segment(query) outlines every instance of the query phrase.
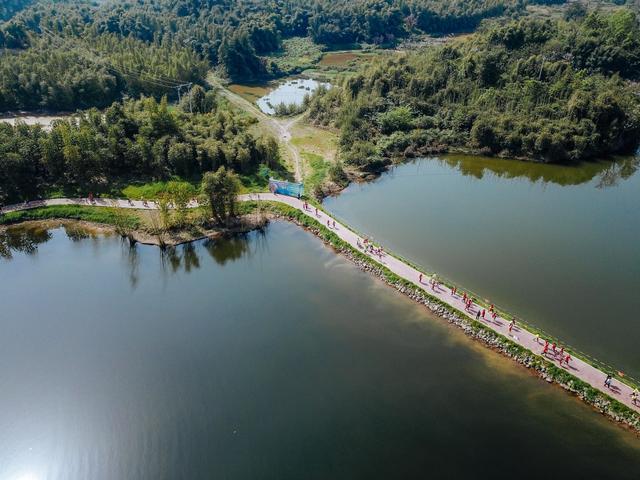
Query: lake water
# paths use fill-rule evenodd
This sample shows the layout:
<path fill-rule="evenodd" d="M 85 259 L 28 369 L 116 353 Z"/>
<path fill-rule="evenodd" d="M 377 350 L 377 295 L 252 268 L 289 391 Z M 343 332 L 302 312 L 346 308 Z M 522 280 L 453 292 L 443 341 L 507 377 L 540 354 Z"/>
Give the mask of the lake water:
<path fill-rule="evenodd" d="M 568 167 L 477 157 L 449 156 L 419 160 L 400 166 L 372 183 L 351 185 L 339 197 L 326 200 L 326 207 L 358 230 L 367 233 L 393 251 L 473 291 L 570 344 L 640 379 L 640 179 L 638 158 Z"/>
<path fill-rule="evenodd" d="M 5 259 L 0 259 L 0 391 L 0 476 L 3 480 L 238 479 L 494 479 L 537 476 L 573 479 L 596 478 L 637 479 L 640 475 L 640 444 L 637 437 L 613 424 L 573 398 L 476 343 L 334 253 L 312 235 L 292 225 L 275 222 L 264 233 L 216 242 L 199 242 L 162 254 L 156 247 L 130 247 L 114 237 L 85 238 L 78 230 L 29 231 L 22 229 L 0 237 Z"/>
<path fill-rule="evenodd" d="M 275 113 L 274 107 L 282 103 L 286 105 L 302 105 L 305 95 L 309 95 L 322 85 L 329 86 L 327 83 L 322 83 L 312 79 L 304 79 L 300 79 L 290 80 L 282 84 L 264 96 L 257 100 L 257 105 L 264 113 L 271 114 Z"/>

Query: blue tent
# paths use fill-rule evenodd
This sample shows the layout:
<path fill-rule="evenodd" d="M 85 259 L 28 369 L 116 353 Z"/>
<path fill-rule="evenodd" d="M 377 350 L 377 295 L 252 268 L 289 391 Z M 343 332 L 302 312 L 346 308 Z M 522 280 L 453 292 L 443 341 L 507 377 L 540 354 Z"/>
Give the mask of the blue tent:
<path fill-rule="evenodd" d="M 270 178 L 269 183 L 269 190 L 273 193 L 275 193 L 295 197 L 301 197 L 304 193 L 304 187 L 303 183 L 296 183 Z"/>

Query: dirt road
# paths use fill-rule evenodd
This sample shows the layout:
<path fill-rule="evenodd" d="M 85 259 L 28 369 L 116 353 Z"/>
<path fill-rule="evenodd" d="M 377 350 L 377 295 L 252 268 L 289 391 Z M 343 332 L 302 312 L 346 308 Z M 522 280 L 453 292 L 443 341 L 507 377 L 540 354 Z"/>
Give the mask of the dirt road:
<path fill-rule="evenodd" d="M 235 106 L 252 114 L 266 130 L 270 131 L 285 147 L 287 151 L 294 168 L 294 174 L 295 180 L 299 182 L 303 180 L 302 167 L 302 159 L 299 151 L 291 142 L 292 135 L 291 130 L 294 124 L 302 118 L 302 115 L 282 119 L 268 115 L 261 111 L 256 105 L 237 94 L 232 92 L 226 88 L 218 81 L 210 78 L 209 82 L 219 89 L 220 94 Z"/>

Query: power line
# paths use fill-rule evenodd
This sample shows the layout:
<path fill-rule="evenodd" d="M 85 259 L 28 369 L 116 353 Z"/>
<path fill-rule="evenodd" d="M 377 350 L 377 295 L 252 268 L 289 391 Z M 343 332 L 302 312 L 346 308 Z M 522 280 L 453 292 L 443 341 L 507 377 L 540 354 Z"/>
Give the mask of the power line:
<path fill-rule="evenodd" d="M 181 90 L 186 87 L 190 89 L 194 83 L 175 79 L 165 76 L 158 76 L 144 71 L 138 70 L 122 65 L 115 65 L 91 50 L 86 46 L 76 44 L 80 53 L 84 53 L 86 58 L 95 63 L 103 65 L 109 70 L 124 77 L 137 77 L 138 80 L 166 89 L 176 89 L 178 94 L 179 102 L 181 99 Z M 48 38 L 58 43 L 59 48 L 63 46 L 65 39 L 61 38 L 45 28 L 41 29 Z M 190 109 L 192 112 L 191 99 L 190 99 Z"/>
<path fill-rule="evenodd" d="M 137 77 L 138 80 L 166 89 L 176 89 L 178 97 L 178 101 L 180 104 L 182 96 L 181 93 L 183 88 L 187 88 L 190 93 L 193 83 L 164 76 L 158 76 L 122 65 L 116 66 L 90 49 L 86 46 L 80 46 L 79 50 L 89 55 L 91 61 L 104 66 L 109 70 L 124 77 Z M 46 29 L 42 31 L 61 46 L 65 40 Z M 190 94 L 189 101 L 190 113 L 193 113 L 192 97 Z"/>

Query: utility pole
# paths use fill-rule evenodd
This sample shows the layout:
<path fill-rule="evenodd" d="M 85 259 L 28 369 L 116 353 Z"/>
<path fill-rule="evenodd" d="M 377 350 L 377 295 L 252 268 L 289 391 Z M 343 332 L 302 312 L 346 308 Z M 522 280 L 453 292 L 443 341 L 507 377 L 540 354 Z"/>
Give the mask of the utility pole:
<path fill-rule="evenodd" d="M 190 89 L 193 84 L 190 82 L 191 83 L 186 83 L 178 85 L 174 87 L 177 91 L 178 95 L 179 103 L 181 102 L 181 89 L 184 87 L 186 87 Z M 192 114 L 191 100 L 191 96 L 190 98 L 190 108 Z"/>

